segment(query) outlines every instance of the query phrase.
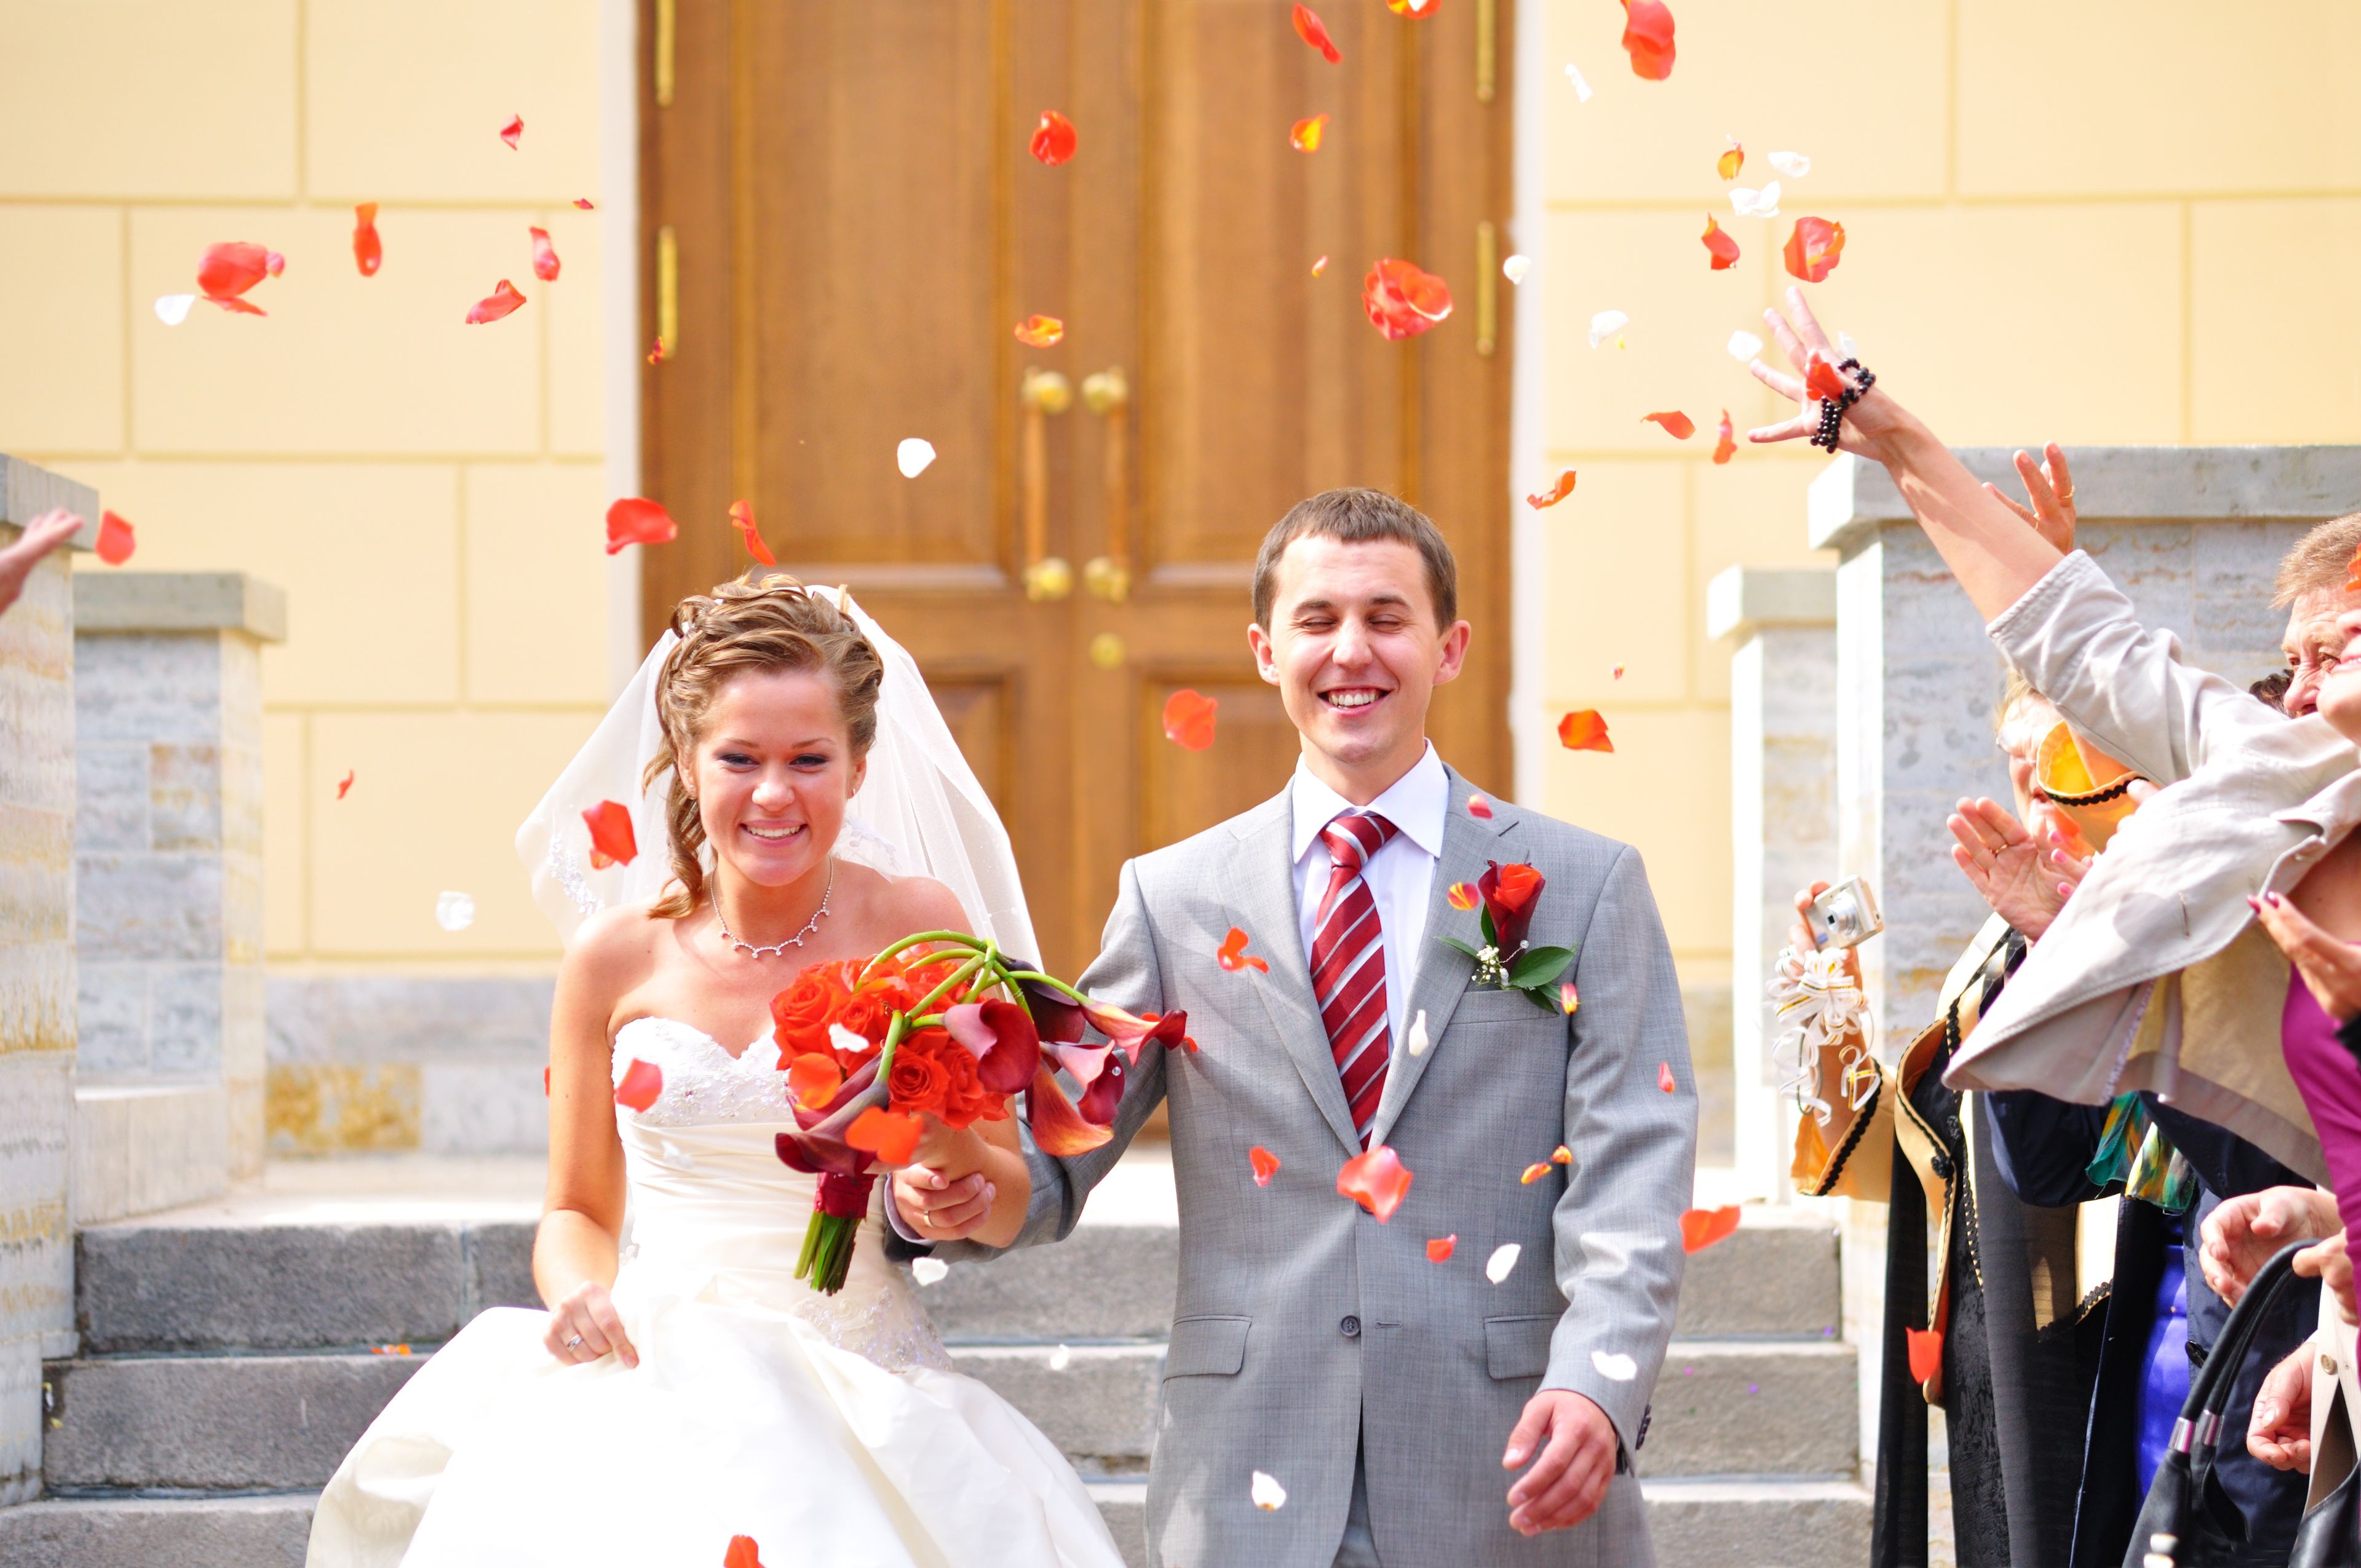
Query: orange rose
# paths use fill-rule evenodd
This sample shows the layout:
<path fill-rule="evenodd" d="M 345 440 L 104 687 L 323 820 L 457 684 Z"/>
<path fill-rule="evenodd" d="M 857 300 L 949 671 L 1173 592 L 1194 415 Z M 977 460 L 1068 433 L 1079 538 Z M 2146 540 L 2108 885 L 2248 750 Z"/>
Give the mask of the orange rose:
<path fill-rule="evenodd" d="M 924 1036 L 937 1032 L 928 1030 L 905 1040 L 896 1049 L 888 1079 L 891 1109 L 900 1113 L 942 1112 L 952 1080 L 942 1060 L 923 1044 Z"/>
<path fill-rule="evenodd" d="M 851 997 L 842 964 L 818 964 L 802 970 L 772 1002 L 775 1039 L 785 1058 L 818 1052 L 833 1054 L 828 1030 Z"/>
<path fill-rule="evenodd" d="M 1005 1115 L 1004 1096 L 992 1093 L 981 1085 L 976 1059 L 967 1048 L 946 1036 L 937 1055 L 948 1080 L 943 1109 L 938 1113 L 950 1126 L 961 1129 L 981 1118 L 996 1119 Z"/>

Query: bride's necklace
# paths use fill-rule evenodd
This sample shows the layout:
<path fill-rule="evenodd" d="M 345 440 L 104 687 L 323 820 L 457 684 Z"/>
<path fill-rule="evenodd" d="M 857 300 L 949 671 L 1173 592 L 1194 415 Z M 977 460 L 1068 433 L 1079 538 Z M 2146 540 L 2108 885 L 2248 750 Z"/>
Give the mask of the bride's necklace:
<path fill-rule="evenodd" d="M 743 941 L 730 932 L 716 888 L 713 900 L 719 934 L 733 948 L 757 959 L 770 956 L 783 956 L 789 948 L 799 948 L 817 932 L 821 921 L 829 914 L 834 877 L 834 862 L 831 857 L 829 880 L 824 889 L 822 901 L 804 928 L 797 934 L 774 945 L 759 946 Z"/>

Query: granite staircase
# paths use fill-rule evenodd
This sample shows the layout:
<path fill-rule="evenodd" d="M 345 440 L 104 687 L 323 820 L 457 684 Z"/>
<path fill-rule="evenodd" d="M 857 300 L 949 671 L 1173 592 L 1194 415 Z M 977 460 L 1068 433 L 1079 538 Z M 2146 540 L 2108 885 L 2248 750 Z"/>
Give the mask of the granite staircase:
<path fill-rule="evenodd" d="M 277 1568 L 302 1563 L 313 1498 L 356 1436 L 432 1350 L 487 1305 L 535 1302 L 528 1269 L 532 1221 L 459 1211 L 409 1216 L 309 1217 L 296 1223 L 185 1212 L 84 1229 L 78 1239 L 79 1354 L 47 1365 L 46 1497 L 0 1513 L 0 1561 L 15 1568 Z M 1837 1240 L 1827 1224 L 1754 1210 L 1735 1236 L 1691 1259 L 1676 1341 L 1655 1394 L 1653 1424 L 1639 1463 L 1664 1568 L 1865 1561 L 1870 1507 L 1858 1484 L 1856 1357 L 1839 1339 Z M 961 1265 L 923 1294 L 959 1364 L 1026 1411 L 1081 1469 L 1133 1562 L 1144 1564 L 1143 1503 L 1177 1260 L 1170 1223 L 1086 1223 L 1068 1243 L 984 1266 Z"/>

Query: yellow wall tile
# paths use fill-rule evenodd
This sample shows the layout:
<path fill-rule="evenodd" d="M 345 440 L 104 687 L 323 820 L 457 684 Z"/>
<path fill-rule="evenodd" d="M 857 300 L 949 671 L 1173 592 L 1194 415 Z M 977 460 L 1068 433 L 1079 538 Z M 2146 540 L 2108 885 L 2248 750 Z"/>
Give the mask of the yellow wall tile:
<path fill-rule="evenodd" d="M 597 456 L 605 450 L 605 344 L 600 216 L 566 207 L 543 213 L 535 221 L 549 230 L 563 264 L 559 280 L 542 288 L 540 302 L 548 304 L 548 450 L 558 455 Z"/>
<path fill-rule="evenodd" d="M 547 201 L 595 197 L 598 118 L 598 0 L 507 0 L 494 7 L 461 0 L 310 0 L 305 27 L 307 171 L 313 193 L 346 201 L 443 199 Z M 525 130 L 513 151 L 498 136 L 513 114 L 523 116 Z"/>
<path fill-rule="evenodd" d="M 533 213 L 380 211 L 384 264 L 375 278 L 360 277 L 349 248 L 354 216 L 348 208 L 262 209 L 142 209 L 132 219 L 133 440 L 139 450 L 162 455 L 526 455 L 541 450 L 542 347 L 546 288 L 532 276 L 528 233 Z M 148 306 L 154 296 L 193 290 L 196 265 L 207 244 L 236 238 L 265 244 L 287 256 L 285 275 L 258 283 L 247 297 L 269 313 L 264 318 L 232 315 L 199 302 L 181 327 L 166 327 Z M 468 326 L 466 313 L 503 278 L 515 281 L 529 303 L 503 321 Z"/>
<path fill-rule="evenodd" d="M 2352 186 L 2361 181 L 2361 145 L 2353 135 L 2348 96 L 2361 60 L 2361 13 L 2346 0 L 2295 0 L 2264 8 L 2185 0 L 2080 0 L 2065 6 L 2036 0 L 1978 0 L 1959 5 L 1959 190 L 1972 194 L 2149 193 L 2187 191 L 2265 192 Z"/>
<path fill-rule="evenodd" d="M 1861 345 L 1861 356 L 1894 394 L 1952 444 L 2173 442 L 2180 439 L 2182 335 L 2181 214 L 2177 203 L 2155 203 L 1826 211 L 1848 228 L 1844 258 L 1826 282 L 1807 290 L 1816 313 L 1831 333 L 1849 330 Z M 1790 205 L 1779 229 L 1783 245 L 1792 218 L 1806 209 Z"/>
<path fill-rule="evenodd" d="M 123 320 L 123 216 L 111 207 L 0 204 L 0 299 L 10 301 L 8 334 L 9 374 L 0 378 L 0 429 L 11 451 L 115 452 L 124 443 Z"/>
<path fill-rule="evenodd" d="M 1827 463 L 1817 453 L 1797 456 L 1743 447 L 1729 466 L 1699 466 L 1694 476 L 1692 570 L 1686 598 L 1695 641 L 1693 696 L 1708 702 L 1728 701 L 1730 645 L 1708 636 L 1703 614 L 1707 584 L 1729 566 L 1834 566 L 1836 553 L 1814 551 L 1807 544 L 1806 491 Z"/>
<path fill-rule="evenodd" d="M 1542 32 L 1542 145 L 1524 153 L 1541 156 L 1547 198 L 1658 203 L 1686 196 L 1725 215 L 1730 210 L 1714 164 L 1733 135 L 1750 155 L 1739 183 L 1759 187 L 1775 176 L 1763 156 L 1774 149 L 1802 150 L 1815 160 L 1806 179 L 1782 182 L 1795 196 L 1928 195 L 1944 191 L 1946 45 L 1944 6 L 1845 0 L 1807 7 L 1763 5 L 1749 0 L 1683 0 L 1675 5 L 1677 60 L 1668 81 L 1638 79 L 1620 46 L 1621 7 L 1586 2 L 1521 7 L 1521 22 Z M 1576 63 L 1596 93 L 1584 104 L 1562 72 L 1565 61 Z"/>
<path fill-rule="evenodd" d="M 2201 443 L 2332 443 L 2361 440 L 2361 202 L 2344 200 L 2197 203 L 2192 214 L 2191 439 Z"/>
<path fill-rule="evenodd" d="M 1599 707 L 1612 718 L 1616 703 L 1680 701 L 1688 694 L 1689 608 L 1686 604 L 1686 464 L 1587 462 L 1580 466 L 1578 488 L 1565 501 L 1542 512 L 1550 607 L 1545 635 L 1548 677 L 1545 701 L 1564 707 Z M 1622 680 L 1611 676 L 1617 664 L 1627 666 Z"/>
<path fill-rule="evenodd" d="M 262 729 L 264 773 L 264 905 L 266 957 L 273 959 L 300 956 L 307 945 L 305 857 L 311 801 L 306 771 L 307 719 L 301 712 L 267 712 Z M 335 808 L 333 782 L 322 801 L 326 808 Z"/>
<path fill-rule="evenodd" d="M 511 850 L 515 830 L 595 726 L 598 714 L 324 712 L 313 716 L 311 786 L 314 800 L 350 767 L 358 777 L 341 811 L 313 813 L 310 860 L 313 952 L 326 959 L 390 956 L 437 958 L 556 955 L 556 931 L 530 899 L 525 872 Z M 437 895 L 445 889 L 469 893 L 478 906 L 473 927 L 456 933 L 442 930 L 435 918 Z"/>
<path fill-rule="evenodd" d="M 604 473 L 597 464 L 471 466 L 465 473 L 467 696 L 475 702 L 606 704 L 606 559 L 603 551 Z"/>
<path fill-rule="evenodd" d="M 0 58 L 11 61 L 7 91 L 0 95 L 0 195 L 236 199 L 293 195 L 296 190 L 295 104 L 296 0 L 250 0 L 230 5 L 189 5 L 178 0 L 111 0 L 105 4 L 17 0 L 0 7 Z"/>
<path fill-rule="evenodd" d="M 1554 817 L 1639 848 L 1675 953 L 1687 956 L 1728 954 L 1731 929 L 1730 818 L 1729 802 L 1729 717 L 1721 707 L 1689 707 L 1607 711 L 1615 753 L 1573 752 L 1552 747 L 1546 765 L 1543 809 Z"/>
<path fill-rule="evenodd" d="M 137 566 L 150 570 L 245 570 L 287 591 L 290 637 L 262 652 L 266 704 L 448 703 L 458 698 L 456 474 L 441 465 L 379 465 L 169 463 L 66 464 L 62 470 L 97 487 L 106 504 L 129 518 L 139 530 Z"/>

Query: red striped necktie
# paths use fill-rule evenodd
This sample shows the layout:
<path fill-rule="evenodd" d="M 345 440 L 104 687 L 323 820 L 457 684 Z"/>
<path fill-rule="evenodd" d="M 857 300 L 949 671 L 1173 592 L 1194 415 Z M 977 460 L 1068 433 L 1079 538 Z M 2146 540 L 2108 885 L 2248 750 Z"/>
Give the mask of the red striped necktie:
<path fill-rule="evenodd" d="M 1313 988 L 1360 1142 L 1366 1148 L 1387 1075 L 1390 1047 L 1383 934 L 1376 904 L 1363 874 L 1367 860 L 1400 830 L 1387 818 L 1369 812 L 1351 811 L 1341 814 L 1320 831 L 1333 861 L 1328 885 L 1317 910 L 1311 957 Z"/>

